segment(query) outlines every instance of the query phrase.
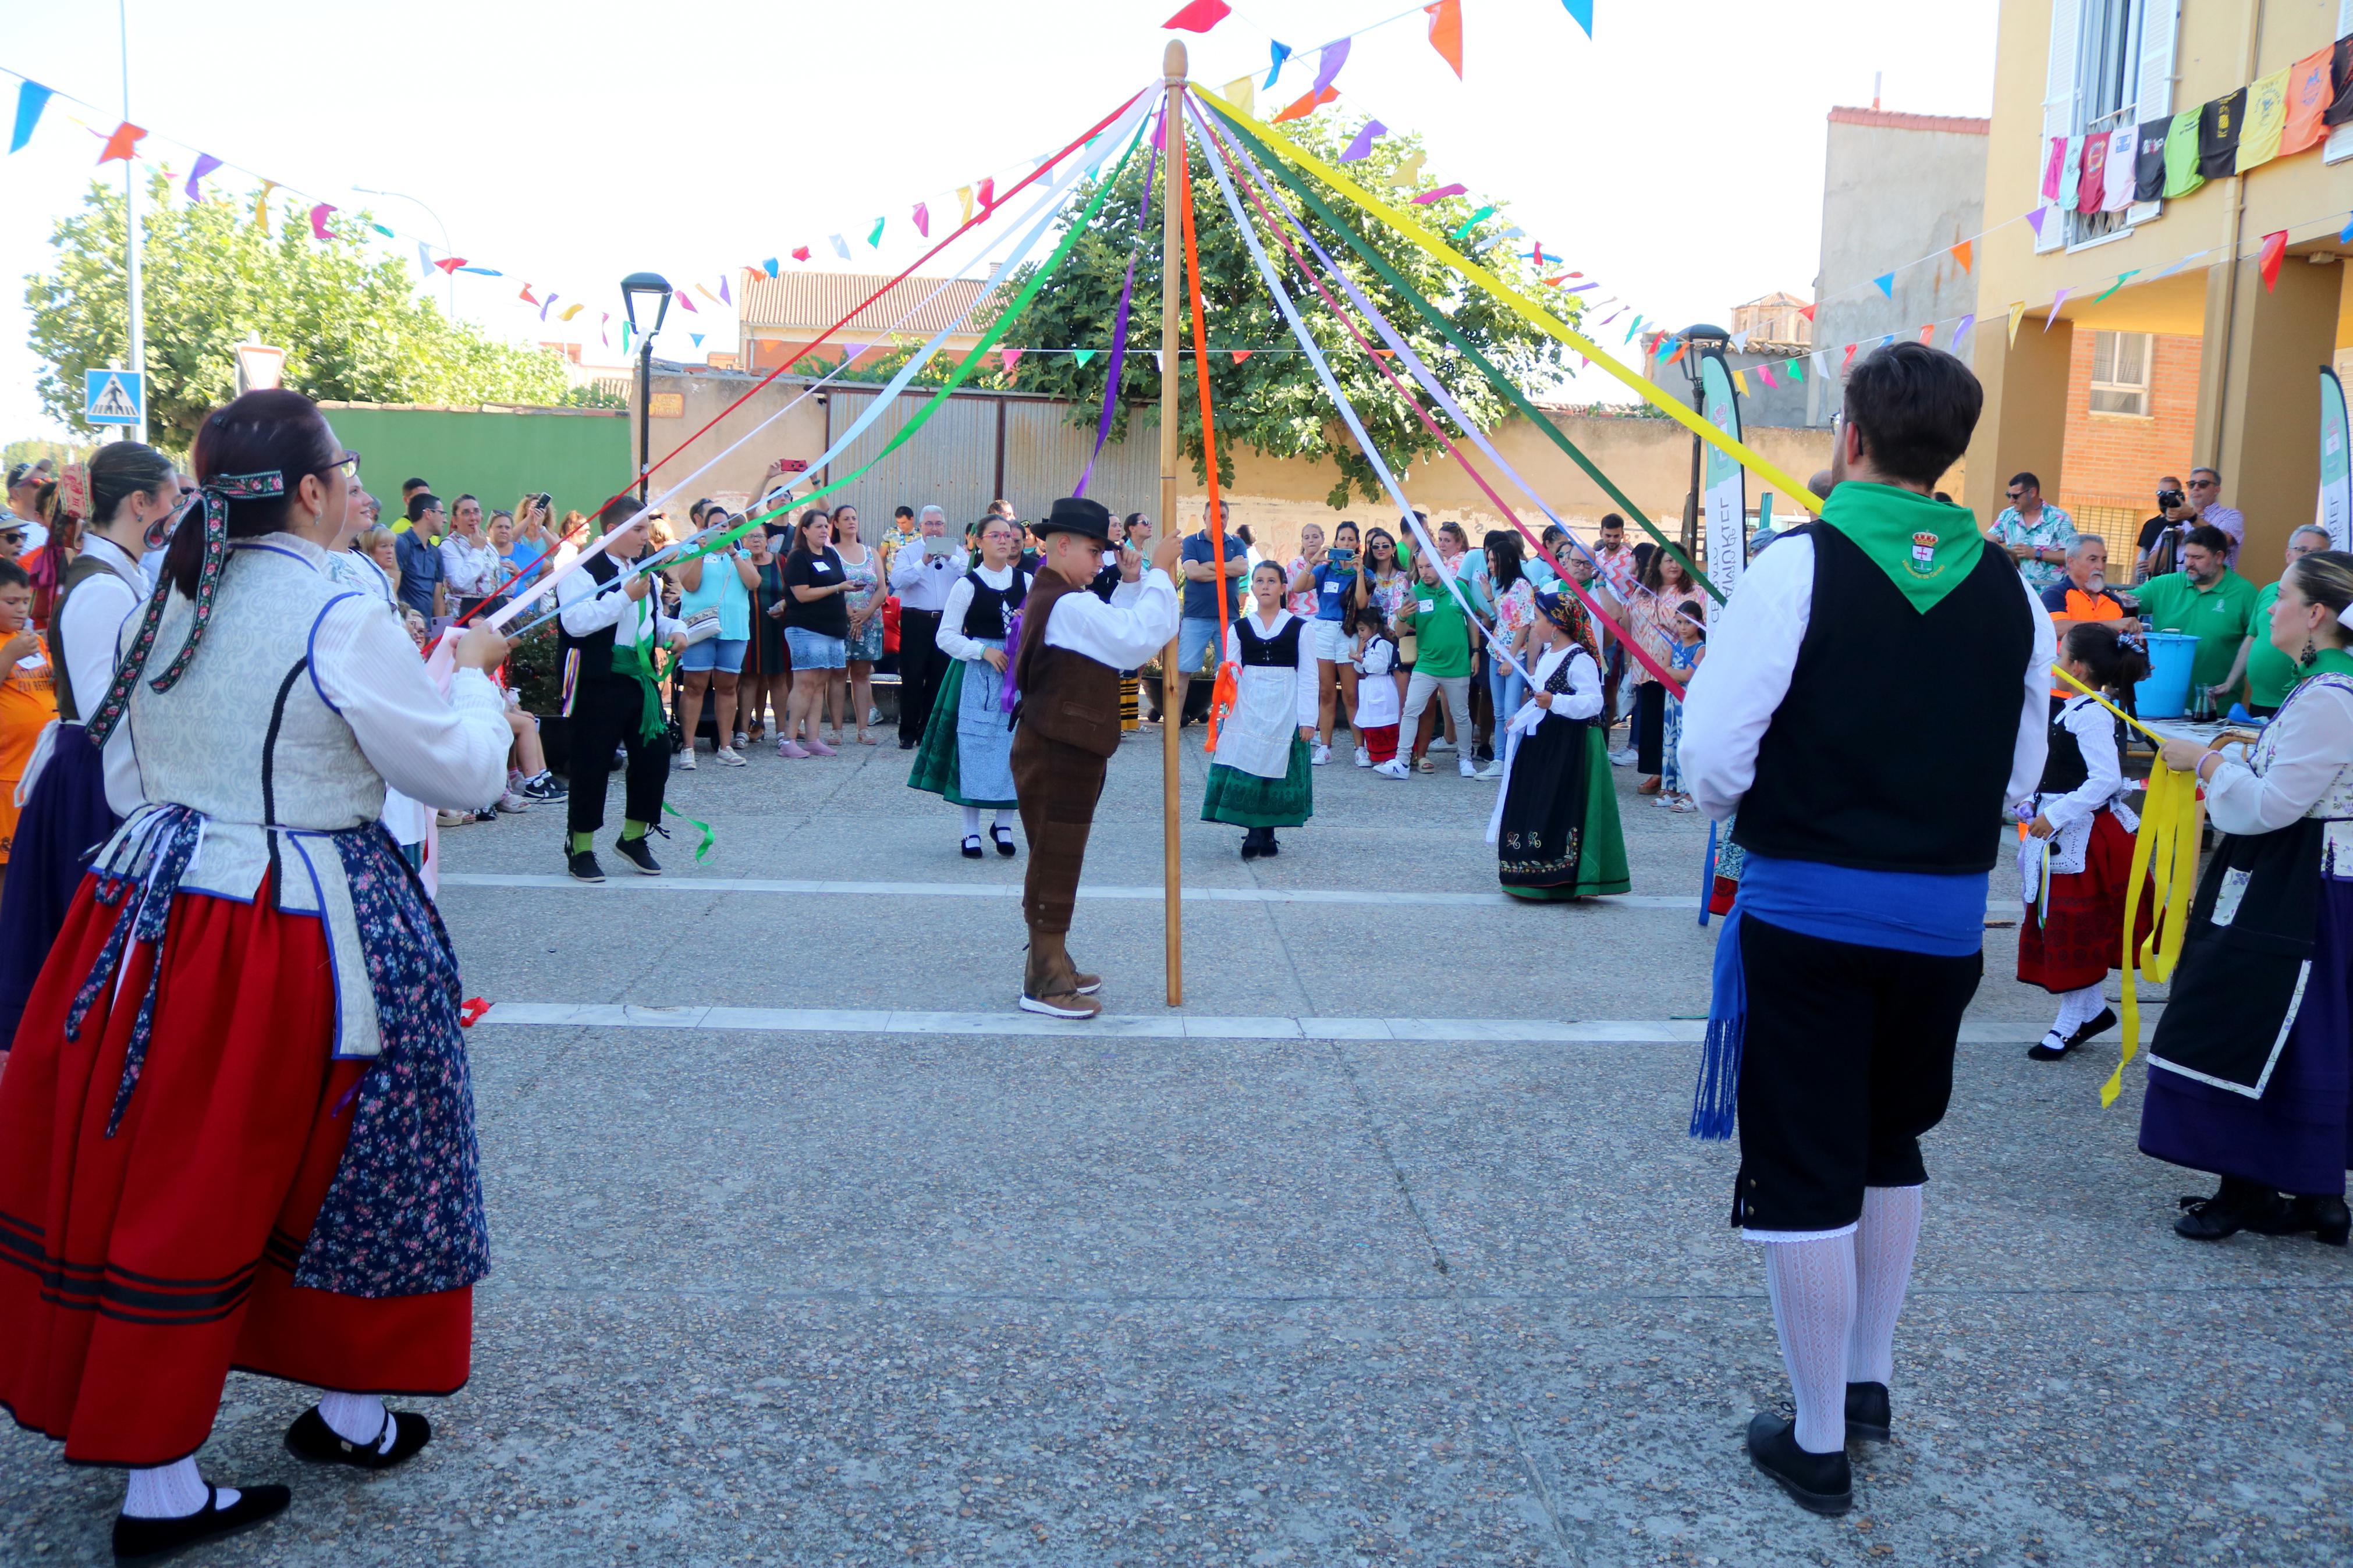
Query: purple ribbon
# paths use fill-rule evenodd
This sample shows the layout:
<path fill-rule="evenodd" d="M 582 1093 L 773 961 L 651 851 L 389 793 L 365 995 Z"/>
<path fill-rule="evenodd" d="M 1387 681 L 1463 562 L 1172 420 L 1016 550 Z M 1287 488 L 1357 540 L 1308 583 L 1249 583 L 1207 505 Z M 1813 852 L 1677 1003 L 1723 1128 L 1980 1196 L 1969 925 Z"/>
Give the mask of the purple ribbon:
<path fill-rule="evenodd" d="M 1073 497 L 1082 497 L 1112 428 L 1123 372 L 1129 328 L 1136 260 L 1148 215 L 1159 153 L 1159 143 L 1156 132 L 1137 214 L 1136 229 L 1118 310 L 1098 430 L 1087 465 L 1072 491 Z M 1007 711 L 1010 712 L 1009 683 Z"/>
<path fill-rule="evenodd" d="M 1001 688 L 1000 710 L 1008 715 L 1015 711 L 1018 697 L 1015 681 L 1016 668 L 1013 656 L 1017 655 L 1021 642 L 1023 610 L 1017 606 L 1007 618 L 1006 649 L 1008 657 Z"/>

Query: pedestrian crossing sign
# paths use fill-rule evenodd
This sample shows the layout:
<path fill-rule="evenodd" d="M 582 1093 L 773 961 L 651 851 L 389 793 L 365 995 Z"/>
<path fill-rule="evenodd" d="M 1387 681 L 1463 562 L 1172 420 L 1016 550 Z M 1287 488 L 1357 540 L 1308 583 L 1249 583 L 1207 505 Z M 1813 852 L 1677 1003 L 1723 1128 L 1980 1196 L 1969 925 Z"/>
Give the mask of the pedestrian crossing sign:
<path fill-rule="evenodd" d="M 84 417 L 90 424 L 136 426 L 142 422 L 143 395 L 143 373 L 111 367 L 101 370 L 85 370 L 86 403 Z"/>

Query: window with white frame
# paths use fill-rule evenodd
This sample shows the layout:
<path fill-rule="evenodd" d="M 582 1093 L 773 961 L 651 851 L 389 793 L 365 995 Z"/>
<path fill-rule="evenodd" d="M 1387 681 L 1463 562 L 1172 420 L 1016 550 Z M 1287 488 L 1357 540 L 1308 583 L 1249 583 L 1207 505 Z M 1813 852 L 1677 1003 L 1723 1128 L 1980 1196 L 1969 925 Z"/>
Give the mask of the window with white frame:
<path fill-rule="evenodd" d="M 2093 333 L 2093 357 L 2090 387 L 2090 411 L 2094 413 L 2142 416 L 2149 416 L 2149 393 L 2153 355 L 2153 333 L 2097 331 Z"/>
<path fill-rule="evenodd" d="M 2054 142 L 2064 140 L 2063 155 L 2080 164 L 2082 139 L 2147 124 L 2171 113 L 2175 50 L 2180 0 L 2052 0 L 2042 140 L 2036 167 L 2038 176 L 2047 165 Z M 2062 205 L 2047 195 L 2034 246 L 2038 253 L 2094 242 L 2160 216 L 2162 201 L 2134 201 L 2109 211 L 2095 198 L 2088 213 L 2078 203 Z"/>

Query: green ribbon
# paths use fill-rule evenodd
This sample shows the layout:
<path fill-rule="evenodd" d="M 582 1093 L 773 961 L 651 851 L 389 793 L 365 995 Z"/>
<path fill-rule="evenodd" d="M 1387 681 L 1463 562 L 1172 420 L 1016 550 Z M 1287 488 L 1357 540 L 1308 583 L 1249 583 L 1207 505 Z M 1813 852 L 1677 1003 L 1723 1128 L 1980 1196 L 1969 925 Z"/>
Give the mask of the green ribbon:
<path fill-rule="evenodd" d="M 1143 142 L 1144 126 L 1141 122 L 1111 178 L 1102 182 L 1080 218 L 1069 226 L 1050 257 L 1027 281 L 1013 300 L 975 344 L 934 396 L 907 421 L 874 458 L 843 478 L 765 513 L 757 514 L 668 564 L 681 564 L 722 549 L 754 527 L 799 509 L 857 481 L 911 439 L 946 402 L 1015 324 L 1049 279 L 1060 268 L 1080 238 L 1086 233 Z"/>
<path fill-rule="evenodd" d="M 664 734 L 666 728 L 656 678 L 642 646 L 635 643 L 624 645 L 617 643 L 613 652 L 612 668 L 614 673 L 637 680 L 641 691 L 641 715 L 638 733 L 641 740 L 651 741 Z"/>
<path fill-rule="evenodd" d="M 1262 166 L 1300 198 L 1392 289 L 1404 299 L 1521 414 L 1577 465 L 1626 513 L 1630 516 L 1719 604 L 1725 597 L 1677 545 L 1550 420 L 1536 409 L 1510 380 L 1467 341 L 1448 317 L 1415 289 L 1386 258 L 1340 218 L 1303 176 L 1241 125 L 1220 114 L 1219 125 L 1250 147 Z"/>
<path fill-rule="evenodd" d="M 694 852 L 694 858 L 698 864 L 705 859 L 715 844 L 715 835 L 709 824 L 686 815 L 665 800 L 662 804 L 662 810 L 667 815 L 675 816 L 700 831 L 701 837 Z"/>

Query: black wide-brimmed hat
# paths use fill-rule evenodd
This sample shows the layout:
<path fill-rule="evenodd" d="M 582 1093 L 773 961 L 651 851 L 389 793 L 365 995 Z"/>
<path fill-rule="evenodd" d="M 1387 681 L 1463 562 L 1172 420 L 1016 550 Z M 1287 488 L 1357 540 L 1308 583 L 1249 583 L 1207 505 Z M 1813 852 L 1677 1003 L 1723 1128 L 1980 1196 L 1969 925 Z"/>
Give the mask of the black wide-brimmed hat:
<path fill-rule="evenodd" d="M 1054 532 L 1074 532 L 1105 542 L 1110 542 L 1113 514 L 1101 503 L 1087 498 L 1072 497 L 1056 500 L 1049 517 L 1032 526 L 1032 532 L 1041 538 Z"/>

